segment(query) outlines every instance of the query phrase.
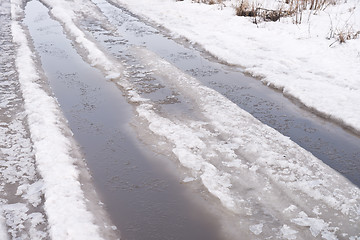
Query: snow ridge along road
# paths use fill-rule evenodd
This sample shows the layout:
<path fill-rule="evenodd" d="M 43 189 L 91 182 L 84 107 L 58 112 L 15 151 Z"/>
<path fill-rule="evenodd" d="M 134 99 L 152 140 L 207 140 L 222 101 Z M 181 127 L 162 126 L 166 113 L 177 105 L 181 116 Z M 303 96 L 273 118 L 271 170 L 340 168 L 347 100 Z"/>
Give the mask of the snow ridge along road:
<path fill-rule="evenodd" d="M 0 6 L 1 16 L 1 49 L 5 54 L 1 54 L 1 83 L 0 87 L 1 95 L 1 127 L 0 164 L 1 168 L 0 223 L 0 239 L 103 239 L 102 226 L 95 224 L 95 217 L 89 210 L 89 203 L 85 196 L 79 181 L 80 173 L 84 178 L 86 170 L 80 153 L 58 105 L 36 63 L 35 55 L 31 48 L 26 31 L 21 22 L 24 16 L 24 2 L 19 0 L 2 1 Z"/>
<path fill-rule="evenodd" d="M 16 45 L 13 41 L 12 37 L 11 6 L 10 1 L 1 1 L 0 6 L 0 49 L 1 53 L 0 58 L 0 137 L 0 167 L 1 171 L 0 176 L 0 239 L 46 239 L 48 235 L 46 230 L 47 226 L 47 218 L 44 209 L 44 203 L 42 199 L 43 193 L 43 181 L 39 175 L 35 162 L 35 158 L 27 122 L 27 114 L 24 107 L 24 100 L 22 96 L 15 64 L 16 58 Z"/>
<path fill-rule="evenodd" d="M 352 239 L 359 237 L 359 212 L 360 190 L 339 174 L 285 137 L 260 122 L 215 91 L 203 86 L 195 79 L 183 73 L 151 52 L 140 47 L 129 49 L 127 53 L 137 59 L 138 65 L 144 71 L 136 73 L 131 71 L 133 67 L 110 56 L 88 37 L 91 32 L 85 32 L 76 23 L 93 20 L 104 31 L 108 30 L 109 40 L 121 40 L 121 36 L 92 3 L 87 1 L 69 2 L 43 0 L 55 18 L 63 24 L 65 30 L 82 56 L 92 65 L 102 70 L 107 78 L 117 83 L 139 114 L 139 119 L 147 123 L 149 131 L 155 134 L 154 139 L 158 149 L 169 147 L 173 155 L 187 170 L 189 177 L 183 180 L 187 182 L 199 182 L 230 211 L 238 217 L 238 229 L 247 236 L 271 237 L 281 239 L 305 239 L 314 238 L 335 239 L 339 238 Z M 140 90 L 133 80 L 134 74 L 138 74 L 144 77 L 144 73 L 155 76 L 168 90 L 185 99 L 188 111 L 197 112 L 189 115 L 183 114 L 171 115 L 153 99 Z M 86 15 L 86 20 L 81 17 Z"/>

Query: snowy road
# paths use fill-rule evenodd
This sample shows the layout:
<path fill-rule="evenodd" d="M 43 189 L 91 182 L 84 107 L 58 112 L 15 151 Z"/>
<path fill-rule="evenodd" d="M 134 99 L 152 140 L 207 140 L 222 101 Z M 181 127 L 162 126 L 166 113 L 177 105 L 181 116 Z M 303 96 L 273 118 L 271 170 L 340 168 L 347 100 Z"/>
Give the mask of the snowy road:
<path fill-rule="evenodd" d="M 63 26 L 64 32 L 81 58 L 102 74 L 102 80 L 113 87 L 116 93 L 125 97 L 124 106 L 130 109 L 132 129 L 147 148 L 163 156 L 173 164 L 174 175 L 182 177 L 182 182 L 212 208 L 220 222 L 220 239 L 237 239 L 240 234 L 245 239 L 360 239 L 360 190 L 344 177 L 291 140 L 258 120 L 221 94 L 145 47 L 143 43 L 130 43 L 121 35 L 119 19 L 127 15 L 120 14 L 125 11 L 102 0 L 87 1 L 35 0 L 29 3 L 34 8 L 47 8 L 52 18 Z M 43 54 L 39 51 L 54 51 L 53 55 L 66 62 L 66 50 L 56 51 L 55 44 L 41 45 L 34 34 L 43 26 L 42 17 L 35 15 L 27 8 L 26 22 L 29 32 L 22 21 L 25 15 L 25 4 L 18 0 L 2 1 L 0 6 L 1 16 L 1 55 L 1 137 L 0 239 L 116 239 L 116 233 L 101 205 L 97 204 L 97 195 L 88 190 L 92 188 L 83 158 L 88 162 L 87 155 L 75 140 L 78 136 L 75 129 L 70 130 L 63 108 L 58 103 L 67 97 L 54 94 L 48 84 L 48 68 L 58 68 L 41 62 Z M 72 78 L 65 77 L 68 84 L 83 91 L 89 91 L 83 85 L 70 82 Z M 136 35 L 147 35 L 147 30 L 137 29 Z M 183 239 L 180 231 L 174 239 Z M 160 240 L 165 236 L 155 236 Z M 103 124 L 111 122 L 105 119 Z M 40 25 L 31 24 L 38 21 Z M 117 226 L 122 232 L 122 226 Z"/>

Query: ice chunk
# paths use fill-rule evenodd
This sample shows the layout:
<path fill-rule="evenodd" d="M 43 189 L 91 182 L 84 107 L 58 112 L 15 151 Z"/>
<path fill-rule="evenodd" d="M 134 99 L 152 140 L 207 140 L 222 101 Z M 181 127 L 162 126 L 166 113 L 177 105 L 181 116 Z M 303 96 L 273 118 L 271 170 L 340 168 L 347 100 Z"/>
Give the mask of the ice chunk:
<path fill-rule="evenodd" d="M 300 212 L 299 214 L 299 218 L 293 219 L 291 221 L 296 224 L 301 226 L 305 226 L 310 227 L 310 231 L 313 236 L 316 237 L 323 231 L 327 230 L 328 226 L 329 228 L 329 223 L 327 223 L 322 219 L 318 218 L 314 218 L 308 217 L 308 215 L 304 212 Z M 335 236 L 334 233 L 331 233 L 329 232 L 325 234 L 328 236 L 332 235 L 331 234 Z"/>
<path fill-rule="evenodd" d="M 187 178 L 183 179 L 183 182 L 186 183 L 191 182 L 197 180 L 193 177 L 185 177 Z"/>
<path fill-rule="evenodd" d="M 251 225 L 249 228 L 249 230 L 255 234 L 256 235 L 258 235 L 262 233 L 263 225 L 262 223 L 255 225 Z"/>
<path fill-rule="evenodd" d="M 296 233 L 297 235 L 298 231 L 292 229 L 287 225 L 283 225 L 283 226 L 280 231 L 281 233 L 282 238 L 290 240 L 295 239 L 297 238 Z"/>

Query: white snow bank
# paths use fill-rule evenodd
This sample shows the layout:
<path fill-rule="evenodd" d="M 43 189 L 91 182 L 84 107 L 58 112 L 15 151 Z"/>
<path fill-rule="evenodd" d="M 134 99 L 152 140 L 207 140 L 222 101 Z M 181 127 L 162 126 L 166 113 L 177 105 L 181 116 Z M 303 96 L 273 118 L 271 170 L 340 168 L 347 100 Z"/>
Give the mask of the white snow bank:
<path fill-rule="evenodd" d="M 300 25 L 292 24 L 292 19 L 283 19 L 279 22 L 264 22 L 257 25 L 251 23 L 252 19 L 235 16 L 235 12 L 231 5 L 236 1 L 224 2 L 229 6 L 220 11 L 218 5 L 195 4 L 188 0 L 177 2 L 173 0 L 111 0 L 114 2 L 124 5 L 136 14 L 150 19 L 170 30 L 176 36 L 183 36 L 193 42 L 201 45 L 212 54 L 229 63 L 242 66 L 244 71 L 261 78 L 263 82 L 283 90 L 284 94 L 298 100 L 311 109 L 360 133 L 360 109 L 358 105 L 360 101 L 360 39 L 350 40 L 345 44 L 335 44 L 329 48 L 335 39 L 326 40 L 332 34 L 353 29 L 354 32 L 360 31 L 360 5 L 359 0 L 351 0 L 335 6 L 329 6 L 325 12 L 320 12 L 316 15 L 311 15 L 307 12 L 303 13 L 304 23 Z"/>
<path fill-rule="evenodd" d="M 50 235 L 52 239 L 102 239 L 99 235 L 98 228 L 93 222 L 94 217 L 86 208 L 86 201 L 80 186 L 78 169 L 76 168 L 75 164 L 78 159 L 74 159 L 71 155 L 73 147 L 66 135 L 69 131 L 63 121 L 62 115 L 58 105 L 54 98 L 47 93 L 38 83 L 41 79 L 37 71 L 32 52 L 29 46 L 29 42 L 23 29 L 19 22 L 23 15 L 22 0 L 13 0 L 11 5 L 12 9 L 12 29 L 13 40 L 17 47 L 16 65 L 19 76 L 23 98 L 24 98 L 29 127 L 34 149 L 37 167 L 43 179 L 43 183 L 36 183 L 27 187 L 30 193 L 37 193 L 39 188 L 43 188 L 45 196 L 45 210 L 47 214 Z M 37 216 L 32 216 L 34 225 L 39 220 Z M 31 202 L 33 196 L 27 195 Z"/>

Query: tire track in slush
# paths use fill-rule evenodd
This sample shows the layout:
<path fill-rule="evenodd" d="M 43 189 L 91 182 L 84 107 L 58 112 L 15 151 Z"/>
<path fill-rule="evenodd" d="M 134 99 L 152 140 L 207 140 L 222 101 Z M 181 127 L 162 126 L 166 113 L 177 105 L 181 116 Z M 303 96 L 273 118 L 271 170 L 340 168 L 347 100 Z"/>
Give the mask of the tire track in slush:
<path fill-rule="evenodd" d="M 45 7 L 36 1 L 31 1 L 26 8 L 27 15 L 25 22 L 34 41 L 35 48 L 40 56 L 45 73 L 68 121 L 75 138 L 81 146 L 101 198 L 109 212 L 113 222 L 121 232 L 121 238 L 126 239 L 227 239 L 220 236 L 220 228 L 214 216 L 204 210 L 203 201 L 199 198 L 189 196 L 189 192 L 184 184 L 180 184 L 179 178 L 184 176 L 173 176 L 168 168 L 176 172 L 176 167 L 168 164 L 167 156 L 149 151 L 143 144 L 136 139 L 136 135 L 129 130 L 129 123 L 132 116 L 132 107 L 128 103 L 114 83 L 105 79 L 100 72 L 86 64 L 76 52 L 72 46 L 72 42 L 66 39 L 60 24 L 50 18 Z M 117 71 L 117 65 L 107 59 L 102 59 L 100 53 L 100 60 L 94 55 L 100 69 L 105 69 L 103 64 L 107 65 L 107 72 L 111 77 L 116 76 L 123 71 L 121 65 Z M 131 85 L 125 83 L 123 87 L 129 90 L 129 100 L 135 103 L 142 100 L 135 92 L 131 92 Z M 98 52 L 87 39 L 77 38 L 80 48 L 89 46 L 93 53 Z M 77 32 L 76 26 L 72 26 L 69 36 L 73 39 L 72 33 Z M 71 20 L 65 17 L 61 20 L 66 22 Z"/>

